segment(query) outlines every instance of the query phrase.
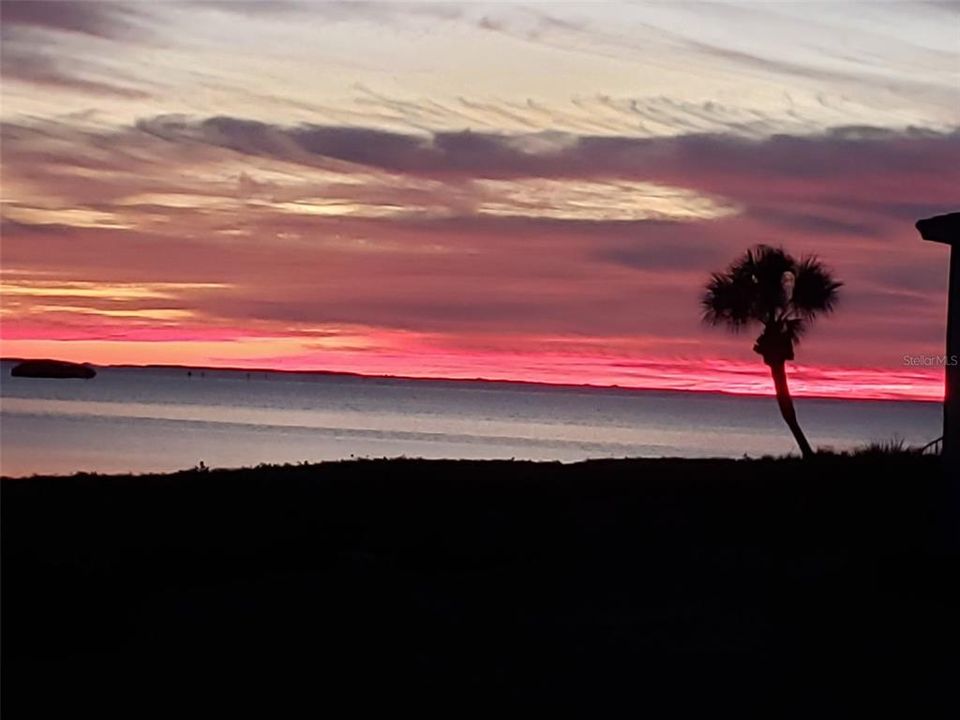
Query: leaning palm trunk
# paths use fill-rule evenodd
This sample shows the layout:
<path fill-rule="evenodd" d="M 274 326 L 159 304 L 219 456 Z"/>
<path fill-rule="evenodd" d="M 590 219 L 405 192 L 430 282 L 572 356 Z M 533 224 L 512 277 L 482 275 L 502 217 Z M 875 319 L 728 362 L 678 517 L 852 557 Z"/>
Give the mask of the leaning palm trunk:
<path fill-rule="evenodd" d="M 777 400 L 782 416 L 792 433 L 800 449 L 803 458 L 809 458 L 813 456 L 814 452 L 807 440 L 798 422 L 791 395 L 790 396 L 784 362 L 774 362 L 769 365 L 775 386 Z"/>

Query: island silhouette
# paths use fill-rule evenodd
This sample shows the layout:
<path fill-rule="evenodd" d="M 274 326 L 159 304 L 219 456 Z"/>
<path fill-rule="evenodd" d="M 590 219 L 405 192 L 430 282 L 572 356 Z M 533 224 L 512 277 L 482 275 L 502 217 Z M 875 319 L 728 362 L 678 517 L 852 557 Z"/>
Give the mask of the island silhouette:
<path fill-rule="evenodd" d="M 74 378 L 85 379 L 90 379 L 96 376 L 96 371 L 90 364 L 83 364 L 60 360 L 44 359 L 33 359 L 19 362 L 11 369 L 10 374 L 14 377 L 44 378 L 55 379 L 70 379 Z"/>

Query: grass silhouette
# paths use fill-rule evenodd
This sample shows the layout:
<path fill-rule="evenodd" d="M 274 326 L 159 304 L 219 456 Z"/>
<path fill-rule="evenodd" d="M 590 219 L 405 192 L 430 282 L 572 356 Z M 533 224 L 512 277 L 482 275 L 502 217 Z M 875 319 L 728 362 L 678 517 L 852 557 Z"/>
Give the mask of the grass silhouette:
<path fill-rule="evenodd" d="M 898 707 L 935 718 L 954 677 L 957 555 L 950 534 L 954 518 L 938 458 L 902 452 L 786 459 L 736 460 L 602 460 L 566 465 L 557 463 L 384 460 L 193 471 L 164 475 L 37 478 L 2 482 L 4 709 L 10 717 L 41 716 L 55 707 L 129 713 L 255 709 L 283 716 L 295 706 L 318 714 L 348 702 L 353 711 L 441 705 L 450 716 L 465 715 L 490 702 L 500 708 L 559 709 L 590 716 L 647 711 L 663 717 L 727 708 L 779 717 L 810 717 Z"/>

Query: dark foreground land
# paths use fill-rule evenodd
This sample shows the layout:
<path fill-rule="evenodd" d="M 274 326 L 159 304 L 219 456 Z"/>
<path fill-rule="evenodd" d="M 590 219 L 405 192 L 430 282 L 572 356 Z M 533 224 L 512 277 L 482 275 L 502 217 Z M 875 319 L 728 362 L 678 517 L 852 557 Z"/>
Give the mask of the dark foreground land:
<path fill-rule="evenodd" d="M 268 717 L 345 715 L 381 705 L 393 715 L 433 707 L 454 718 L 492 707 L 561 709 L 585 717 L 671 717 L 739 711 L 773 717 L 867 717 L 871 711 L 899 711 L 901 717 L 955 717 L 960 650 L 956 515 L 936 458 L 896 455 L 796 461 L 602 461 L 570 465 L 505 462 L 372 461 L 133 477 L 37 478 L 2 482 L 4 718 L 48 717 L 52 705 L 75 713 L 220 717 L 240 707 Z"/>

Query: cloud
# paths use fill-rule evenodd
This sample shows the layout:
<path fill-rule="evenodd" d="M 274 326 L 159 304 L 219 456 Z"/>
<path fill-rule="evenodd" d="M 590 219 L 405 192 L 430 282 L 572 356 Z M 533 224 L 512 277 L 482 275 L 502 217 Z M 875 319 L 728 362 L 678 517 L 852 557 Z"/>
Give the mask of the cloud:
<path fill-rule="evenodd" d="M 790 79 L 810 80 L 824 87 L 849 87 L 866 86 L 918 97 L 950 98 L 950 88 L 916 78 L 891 78 L 888 72 L 879 71 L 875 68 L 859 67 L 855 70 L 819 67 L 812 63 L 793 62 L 768 56 L 731 48 L 727 48 L 687 39 L 687 46 L 704 55 L 712 62 L 727 60 L 741 67 L 763 73 L 774 73 Z"/>
<path fill-rule="evenodd" d="M 66 70 L 61 63 L 53 58 L 29 52 L 23 52 L 10 47 L 4 47 L 0 53 L 2 57 L 4 80 L 9 81 L 16 81 L 50 89 L 55 89 L 97 96 L 115 97 L 130 100 L 141 100 L 151 98 L 151 94 L 145 90 L 87 78 L 78 73 L 74 64 L 72 70 Z"/>
<path fill-rule="evenodd" d="M 136 4 L 93 0 L 2 0 L 0 6 L 5 40 L 25 30 L 36 30 L 73 33 L 104 39 L 125 39 L 138 37 L 143 30 L 138 20 L 142 15 Z"/>
<path fill-rule="evenodd" d="M 713 217 L 736 211 L 732 207 L 684 189 L 626 180 L 593 180 L 571 177 L 486 179 L 461 173 L 457 178 L 403 173 L 376 167 L 379 158 L 409 156 L 414 164 L 421 145 L 433 142 L 431 138 L 338 127 L 295 140 L 282 130 L 244 120 L 200 127 L 164 118 L 162 123 L 142 121 L 136 129 L 111 137 L 95 130 L 80 130 L 55 124 L 42 127 L 7 124 L 3 129 L 11 176 L 32 187 L 43 196 L 86 205 L 121 202 L 124 213 L 151 205 L 183 206 L 184 202 L 212 211 L 217 206 L 226 211 L 231 204 L 313 216 L 402 217 L 425 215 L 436 217 L 483 215 L 538 217 L 581 221 Z M 542 152 L 550 143 L 533 145 L 522 137 L 509 150 Z M 227 186 L 221 173 L 230 171 L 238 182 Z M 49 223 L 56 208 L 47 200 Z M 78 180 L 74 174 L 79 167 L 86 170 Z"/>
<path fill-rule="evenodd" d="M 7 214 L 31 222 L 59 222 L 65 207 L 119 223 L 162 234 L 174 218 L 192 215 L 194 226 L 212 232 L 303 234 L 350 218 L 386 223 L 398 220 L 426 235 L 439 228 L 455 237 L 471 231 L 528 233 L 535 227 L 557 232 L 565 224 L 589 224 L 593 238 L 617 236 L 616 222 L 663 220 L 697 222 L 719 247 L 733 247 L 738 240 L 719 219 L 735 213 L 741 237 L 767 237 L 792 244 L 861 247 L 903 236 L 905 224 L 953 208 L 960 172 L 953 160 L 960 152 L 960 132 L 893 131 L 843 127 L 814 135 L 746 139 L 712 134 L 646 139 L 559 134 L 397 133 L 358 127 L 304 125 L 286 126 L 220 116 L 199 121 L 185 116 L 157 116 L 120 129 L 62 123 L 5 123 L 2 127 L 6 184 L 15 190 Z M 643 258 L 642 251 L 613 249 L 603 257 L 636 267 Z M 526 218 L 526 223 L 495 223 L 495 219 Z"/>
<path fill-rule="evenodd" d="M 799 107 L 790 102 L 788 107 L 780 109 L 746 98 L 736 103 L 717 100 L 688 100 L 660 95 L 613 95 L 591 91 L 553 100 L 524 96 L 514 99 L 433 95 L 411 98 L 398 98 L 358 83 L 353 86 L 354 95 L 333 105 L 264 93 L 255 95 L 261 100 L 280 105 L 286 114 L 295 113 L 309 116 L 316 124 L 353 126 L 366 125 L 398 132 L 458 131 L 467 128 L 480 132 L 531 132 L 638 137 L 655 137 L 694 133 L 719 133 L 758 138 L 777 133 L 800 134 L 818 131 L 833 124 L 830 120 L 846 121 L 861 114 L 844 99 L 828 109 L 820 103 Z"/>
<path fill-rule="evenodd" d="M 848 128 L 812 135 L 748 140 L 715 135 L 638 139 L 557 134 L 395 133 L 356 127 L 272 124 L 240 119 L 160 116 L 118 129 L 89 121 L 6 123 L 3 128 L 6 203 L 3 252 L 4 270 L 74 282 L 179 283 L 169 304 L 148 311 L 189 311 L 194 322 L 234 328 L 243 321 L 282 335 L 341 325 L 450 335 L 457 343 L 492 334 L 521 345 L 535 335 L 590 338 L 610 344 L 626 337 L 645 337 L 644 353 L 724 351 L 750 360 L 749 343 L 719 335 L 705 337 L 696 312 L 698 288 L 706 276 L 754 242 L 782 243 L 795 252 L 823 254 L 845 282 L 844 311 L 817 329 L 802 353 L 807 361 L 897 364 L 905 352 L 932 352 L 942 342 L 943 254 L 916 239 L 910 212 L 953 201 L 957 134 Z M 104 325 L 116 333 L 121 309 L 100 302 Z M 96 325 L 65 309 L 56 315 L 59 323 L 82 323 L 87 337 Z M 665 203 L 670 221 L 654 211 Z"/>
<path fill-rule="evenodd" d="M 361 21 L 382 24 L 402 22 L 409 19 L 456 20 L 464 17 L 464 5 L 453 2 L 396 2 L 388 0 L 226 0 L 183 0 L 177 3 L 178 7 L 188 10 L 214 11 L 226 14 L 244 15 L 256 19 L 271 17 L 278 18 L 293 15 L 309 16 L 313 19 L 328 22 Z"/>
<path fill-rule="evenodd" d="M 817 235 L 839 235 L 866 238 L 879 237 L 882 233 L 882 227 L 875 222 L 845 218 L 829 211 L 811 212 L 803 212 L 782 208 L 755 207 L 748 212 L 753 217 L 777 227 L 813 233 Z"/>
<path fill-rule="evenodd" d="M 1 51 L 4 80 L 40 87 L 45 91 L 60 91 L 97 97 L 136 101 L 151 98 L 152 94 L 123 72 L 105 65 L 102 58 L 110 56 L 103 50 L 89 52 L 102 44 L 141 41 L 149 37 L 149 18 L 135 4 L 92 0 L 3 0 L 0 9 L 2 13 L 2 42 Z"/>
<path fill-rule="evenodd" d="M 470 231 L 528 233 L 535 226 L 558 232 L 563 224 L 589 224 L 595 238 L 618 232 L 614 223 L 658 219 L 700 223 L 725 248 L 737 242 L 717 220 L 739 212 L 739 231 L 805 245 L 814 238 L 830 247 L 842 242 L 855 246 L 902 237 L 904 224 L 952 208 L 960 171 L 952 160 L 960 151 L 960 132 L 892 131 L 867 128 L 843 128 L 808 136 L 778 136 L 754 140 L 710 134 L 640 139 L 559 134 L 399 133 L 355 127 L 305 125 L 285 126 L 222 116 L 199 121 L 185 116 L 158 116 L 121 129 L 53 123 L 5 123 L 2 127 L 6 182 L 24 196 L 44 199 L 31 210 L 29 222 L 58 222 L 57 207 L 86 208 L 92 214 L 112 213 L 140 228 L 162 231 L 163 224 L 190 211 L 196 224 L 215 232 L 302 232 L 350 217 L 360 220 L 417 222 L 421 234 L 440 228 L 456 236 Z M 643 253 L 612 251 L 605 256 L 635 266 Z M 10 213 L 32 206 L 13 196 Z M 527 223 L 495 223 L 495 219 L 527 218 Z"/>
<path fill-rule="evenodd" d="M 303 12 L 310 8 L 310 2 L 298 2 L 294 0 L 188 0 L 179 4 L 187 7 L 212 10 L 228 13 L 236 13 L 250 15 L 255 17 L 262 16 L 285 15 L 296 12 Z"/>
<path fill-rule="evenodd" d="M 870 274 L 881 286 L 896 291 L 914 292 L 914 297 L 921 293 L 927 294 L 931 291 L 946 291 L 947 287 L 948 267 L 946 263 L 932 261 L 928 258 L 904 259 L 892 266 L 882 266 L 873 270 Z"/>
<path fill-rule="evenodd" d="M 709 267 L 727 262 L 727 243 L 720 240 L 716 223 L 696 223 L 693 228 L 689 223 L 679 222 L 650 221 L 637 228 L 631 228 L 630 233 L 622 232 L 619 239 L 598 243 L 602 246 L 592 255 L 597 259 L 643 270 L 676 270 L 695 271 L 702 268 L 705 273 Z"/>
<path fill-rule="evenodd" d="M 954 15 L 960 14 L 960 5 L 954 0 L 923 0 L 920 4 L 934 9 L 946 11 Z"/>
<path fill-rule="evenodd" d="M 697 189 L 739 200 L 842 195 L 865 200 L 883 195 L 905 201 L 904 193 L 929 203 L 947 201 L 951 185 L 960 182 L 960 170 L 954 160 L 960 153 L 960 130 L 942 133 L 923 130 L 896 131 L 858 127 L 836 128 L 823 133 L 800 136 L 777 135 L 759 140 L 715 134 L 690 134 L 673 137 L 645 138 L 540 134 L 502 134 L 473 132 L 399 133 L 363 128 L 308 125 L 284 126 L 227 117 L 214 117 L 199 121 L 181 116 L 161 116 L 139 122 L 138 130 L 172 142 L 227 148 L 248 155 L 328 167 L 334 161 L 376 170 L 421 177 L 491 179 L 560 178 L 641 180 Z M 904 191 L 902 187 L 907 176 L 911 185 Z"/>

